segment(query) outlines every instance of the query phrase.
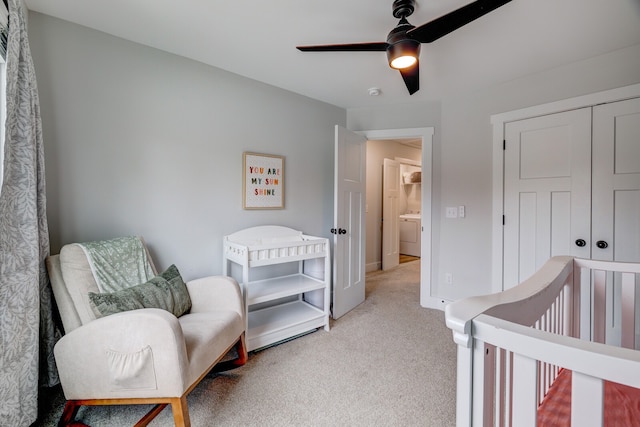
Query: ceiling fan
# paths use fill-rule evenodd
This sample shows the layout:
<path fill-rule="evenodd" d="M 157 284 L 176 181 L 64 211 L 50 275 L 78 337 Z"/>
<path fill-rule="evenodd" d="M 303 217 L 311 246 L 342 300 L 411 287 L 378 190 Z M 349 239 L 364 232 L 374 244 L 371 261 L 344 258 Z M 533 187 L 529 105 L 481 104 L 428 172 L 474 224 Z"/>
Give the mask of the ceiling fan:
<path fill-rule="evenodd" d="M 396 27 L 388 34 L 386 42 L 376 42 L 302 46 L 296 46 L 300 51 L 307 52 L 340 51 L 386 51 L 390 66 L 400 71 L 410 96 L 419 90 L 419 56 L 421 43 L 430 43 L 498 8 L 512 0 L 477 0 L 434 20 L 417 27 L 410 24 L 406 18 L 413 13 L 415 6 L 415 0 L 394 0 L 392 8 L 394 17 L 400 19 Z"/>

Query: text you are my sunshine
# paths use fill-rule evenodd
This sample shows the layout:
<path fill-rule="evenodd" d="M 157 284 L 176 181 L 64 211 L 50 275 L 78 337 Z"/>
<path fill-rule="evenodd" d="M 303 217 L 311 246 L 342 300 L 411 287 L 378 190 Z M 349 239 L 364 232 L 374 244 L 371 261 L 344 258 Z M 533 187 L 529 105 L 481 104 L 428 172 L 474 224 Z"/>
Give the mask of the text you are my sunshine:
<path fill-rule="evenodd" d="M 254 195 L 261 196 L 274 196 L 276 189 L 280 183 L 281 170 L 278 168 L 270 168 L 251 166 L 249 168 L 249 173 L 251 176 L 251 185 L 261 186 L 263 188 L 254 188 Z"/>

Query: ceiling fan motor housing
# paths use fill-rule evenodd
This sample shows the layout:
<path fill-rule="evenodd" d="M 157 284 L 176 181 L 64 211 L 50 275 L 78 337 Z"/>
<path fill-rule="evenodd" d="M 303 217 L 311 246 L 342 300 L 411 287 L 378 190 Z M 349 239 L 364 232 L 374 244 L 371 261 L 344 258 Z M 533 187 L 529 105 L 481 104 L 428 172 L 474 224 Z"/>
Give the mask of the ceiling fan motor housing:
<path fill-rule="evenodd" d="M 406 32 L 416 27 L 412 25 L 403 17 L 399 23 L 389 34 L 387 38 L 387 42 L 388 46 L 386 51 L 389 64 L 392 68 L 398 68 L 391 65 L 393 60 L 402 56 L 411 56 L 418 58 L 420 53 L 421 43 L 418 41 L 406 36 Z"/>
<path fill-rule="evenodd" d="M 409 16 L 413 13 L 415 6 L 415 0 L 394 0 L 392 7 L 393 12 L 393 16 L 399 19 L 401 18 L 405 18 Z"/>

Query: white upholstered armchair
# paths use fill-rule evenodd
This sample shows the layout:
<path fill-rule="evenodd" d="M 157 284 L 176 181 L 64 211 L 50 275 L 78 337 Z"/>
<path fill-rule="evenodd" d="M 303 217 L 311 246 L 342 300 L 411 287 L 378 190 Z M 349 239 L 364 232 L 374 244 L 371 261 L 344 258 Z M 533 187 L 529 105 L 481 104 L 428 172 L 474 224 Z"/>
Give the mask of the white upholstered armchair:
<path fill-rule="evenodd" d="M 123 238 L 137 240 L 143 264 L 138 273 L 154 277 L 147 283 L 104 292 L 103 273 L 106 262 L 103 255 L 94 256 L 90 247 L 79 244 L 65 245 L 59 254 L 48 257 L 47 265 L 55 298 L 66 333 L 56 345 L 54 352 L 62 386 L 67 402 L 59 424 L 66 425 L 72 422 L 81 405 L 136 404 L 157 404 L 137 425 L 146 425 L 167 406 L 171 404 L 175 426 L 190 426 L 186 395 L 211 371 L 220 371 L 243 365 L 247 359 L 244 334 L 245 316 L 240 288 L 234 279 L 222 276 L 208 277 L 184 283 L 174 267 L 158 275 L 142 238 Z M 234 346 L 237 352 L 237 359 L 220 362 Z M 120 274 L 116 263 L 117 267 L 110 272 Z"/>

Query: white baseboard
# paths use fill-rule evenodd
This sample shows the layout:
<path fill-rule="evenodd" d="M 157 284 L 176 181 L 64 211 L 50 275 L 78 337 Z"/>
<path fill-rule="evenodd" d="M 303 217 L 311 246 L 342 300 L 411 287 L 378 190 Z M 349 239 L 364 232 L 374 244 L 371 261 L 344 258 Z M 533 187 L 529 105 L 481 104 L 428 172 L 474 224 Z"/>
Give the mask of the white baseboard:
<path fill-rule="evenodd" d="M 375 263 L 370 263 L 365 265 L 365 272 L 367 273 L 379 270 L 381 270 L 381 262 L 373 262 Z"/>

